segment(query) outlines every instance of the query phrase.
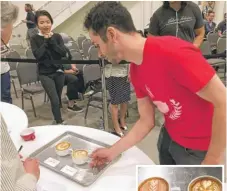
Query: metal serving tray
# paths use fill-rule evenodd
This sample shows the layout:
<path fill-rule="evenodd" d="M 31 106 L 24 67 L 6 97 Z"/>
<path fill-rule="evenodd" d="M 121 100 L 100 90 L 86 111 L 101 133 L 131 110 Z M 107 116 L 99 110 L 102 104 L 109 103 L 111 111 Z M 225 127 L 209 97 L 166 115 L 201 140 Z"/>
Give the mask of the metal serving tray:
<path fill-rule="evenodd" d="M 121 156 L 117 157 L 115 160 L 108 164 L 106 164 L 97 168 L 91 168 L 88 163 L 81 165 L 77 165 L 73 163 L 72 159 L 71 154 L 63 157 L 58 156 L 55 151 L 55 147 L 58 143 L 63 141 L 67 141 L 71 143 L 72 149 L 84 149 L 91 153 L 98 148 L 110 147 L 110 145 L 91 139 L 73 132 L 67 131 L 39 149 L 30 155 L 30 157 L 34 157 L 38 159 L 41 165 L 67 178 L 83 186 L 88 186 L 94 183 L 98 178 L 110 165 L 118 160 Z"/>

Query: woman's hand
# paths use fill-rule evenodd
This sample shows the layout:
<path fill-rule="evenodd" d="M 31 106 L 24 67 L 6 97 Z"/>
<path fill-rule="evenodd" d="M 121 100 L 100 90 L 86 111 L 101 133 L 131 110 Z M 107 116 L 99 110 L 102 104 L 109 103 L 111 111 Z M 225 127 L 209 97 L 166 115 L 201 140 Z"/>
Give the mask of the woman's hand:
<path fill-rule="evenodd" d="M 46 38 L 47 39 L 52 37 L 53 36 L 53 32 L 49 32 L 51 33 L 44 34 L 44 38 Z"/>

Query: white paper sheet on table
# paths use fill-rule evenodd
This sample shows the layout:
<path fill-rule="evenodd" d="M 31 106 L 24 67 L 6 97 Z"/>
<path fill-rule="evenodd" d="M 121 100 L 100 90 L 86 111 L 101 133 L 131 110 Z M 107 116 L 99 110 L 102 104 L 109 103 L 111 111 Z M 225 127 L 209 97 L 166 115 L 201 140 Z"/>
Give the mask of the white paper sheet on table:
<path fill-rule="evenodd" d="M 115 175 L 117 176 L 111 176 L 103 177 L 95 183 L 94 187 L 89 190 L 90 191 L 125 191 L 134 191 L 136 186 L 135 179 L 136 181 L 135 177 L 127 176 L 119 176 Z"/>
<path fill-rule="evenodd" d="M 47 181 L 43 179 L 40 179 L 37 184 L 37 191 L 67 191 L 67 188 L 65 186 L 58 183 L 54 182 Z"/>

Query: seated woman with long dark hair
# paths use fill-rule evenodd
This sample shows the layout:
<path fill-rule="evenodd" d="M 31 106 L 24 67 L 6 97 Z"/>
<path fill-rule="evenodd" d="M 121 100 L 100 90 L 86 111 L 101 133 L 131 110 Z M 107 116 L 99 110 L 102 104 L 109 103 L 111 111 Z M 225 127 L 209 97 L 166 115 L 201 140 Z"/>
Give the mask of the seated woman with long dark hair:
<path fill-rule="evenodd" d="M 35 22 L 38 27 L 39 33 L 31 38 L 31 45 L 32 51 L 34 55 L 38 62 L 38 68 L 39 78 L 49 98 L 51 103 L 52 111 L 54 118 L 54 124 L 65 124 L 62 118 L 60 108 L 62 107 L 61 102 L 61 96 L 64 84 L 64 72 L 63 65 L 55 62 L 56 60 L 60 60 L 67 56 L 67 52 L 63 42 L 62 38 L 59 34 L 51 32 L 51 29 L 53 24 L 53 20 L 50 14 L 46 10 L 36 11 Z"/>

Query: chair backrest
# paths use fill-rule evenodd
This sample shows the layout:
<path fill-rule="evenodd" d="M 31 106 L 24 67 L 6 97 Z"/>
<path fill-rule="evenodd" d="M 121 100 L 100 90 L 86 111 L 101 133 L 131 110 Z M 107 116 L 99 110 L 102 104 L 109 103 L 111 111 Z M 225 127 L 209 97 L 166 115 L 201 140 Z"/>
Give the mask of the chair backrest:
<path fill-rule="evenodd" d="M 85 85 L 89 82 L 99 80 L 101 77 L 101 73 L 100 66 L 95 64 L 91 65 L 85 65 L 83 71 L 84 81 Z"/>
<path fill-rule="evenodd" d="M 225 38 L 221 37 L 218 39 L 217 46 L 217 53 L 224 53 L 222 52 L 226 51 L 226 36 Z"/>
<path fill-rule="evenodd" d="M 89 48 L 88 53 L 89 57 L 88 55 L 89 59 L 90 60 L 98 60 L 99 59 L 98 56 L 98 49 L 93 45 Z"/>
<path fill-rule="evenodd" d="M 213 32 L 209 32 L 207 36 L 207 40 L 209 41 L 211 45 L 216 45 L 219 37 L 218 33 Z"/>
<path fill-rule="evenodd" d="M 72 41 L 71 40 L 71 44 L 72 44 L 70 48 L 71 49 L 75 49 L 73 50 L 79 51 L 80 50 L 78 44 L 76 42 Z"/>
<path fill-rule="evenodd" d="M 9 58 L 21 58 L 21 57 L 17 51 L 14 50 L 10 52 L 6 57 Z M 18 63 L 19 62 L 9 62 L 10 70 L 11 71 L 12 71 L 16 70 Z"/>
<path fill-rule="evenodd" d="M 84 41 L 83 39 L 82 46 L 83 54 L 85 58 L 88 58 L 89 54 L 88 53 L 89 48 L 92 46 L 91 40 L 89 39 L 85 39 Z"/>
<path fill-rule="evenodd" d="M 79 49 L 82 50 L 82 42 L 87 38 L 84 36 L 79 36 L 77 40 Z"/>
<path fill-rule="evenodd" d="M 27 58 L 31 59 L 35 59 L 35 58 L 31 49 L 29 48 L 28 47 L 25 51 L 25 54 Z"/>
<path fill-rule="evenodd" d="M 38 67 L 36 63 L 19 63 L 17 67 L 17 73 L 19 81 L 21 86 L 27 84 L 33 83 L 38 81 Z"/>
<path fill-rule="evenodd" d="M 200 47 L 200 49 L 203 55 L 211 55 L 212 51 L 211 53 L 211 46 L 209 41 L 203 41 L 203 42 Z"/>
<path fill-rule="evenodd" d="M 69 43 L 67 42 L 71 41 L 71 37 L 65 33 L 59 33 L 61 36 L 64 43 Z"/>
<path fill-rule="evenodd" d="M 71 49 L 70 52 L 72 56 L 72 60 L 83 60 L 83 58 L 80 52 L 73 49 Z M 84 64 L 76 63 L 75 63 L 77 68 L 82 71 L 83 71 Z"/>

